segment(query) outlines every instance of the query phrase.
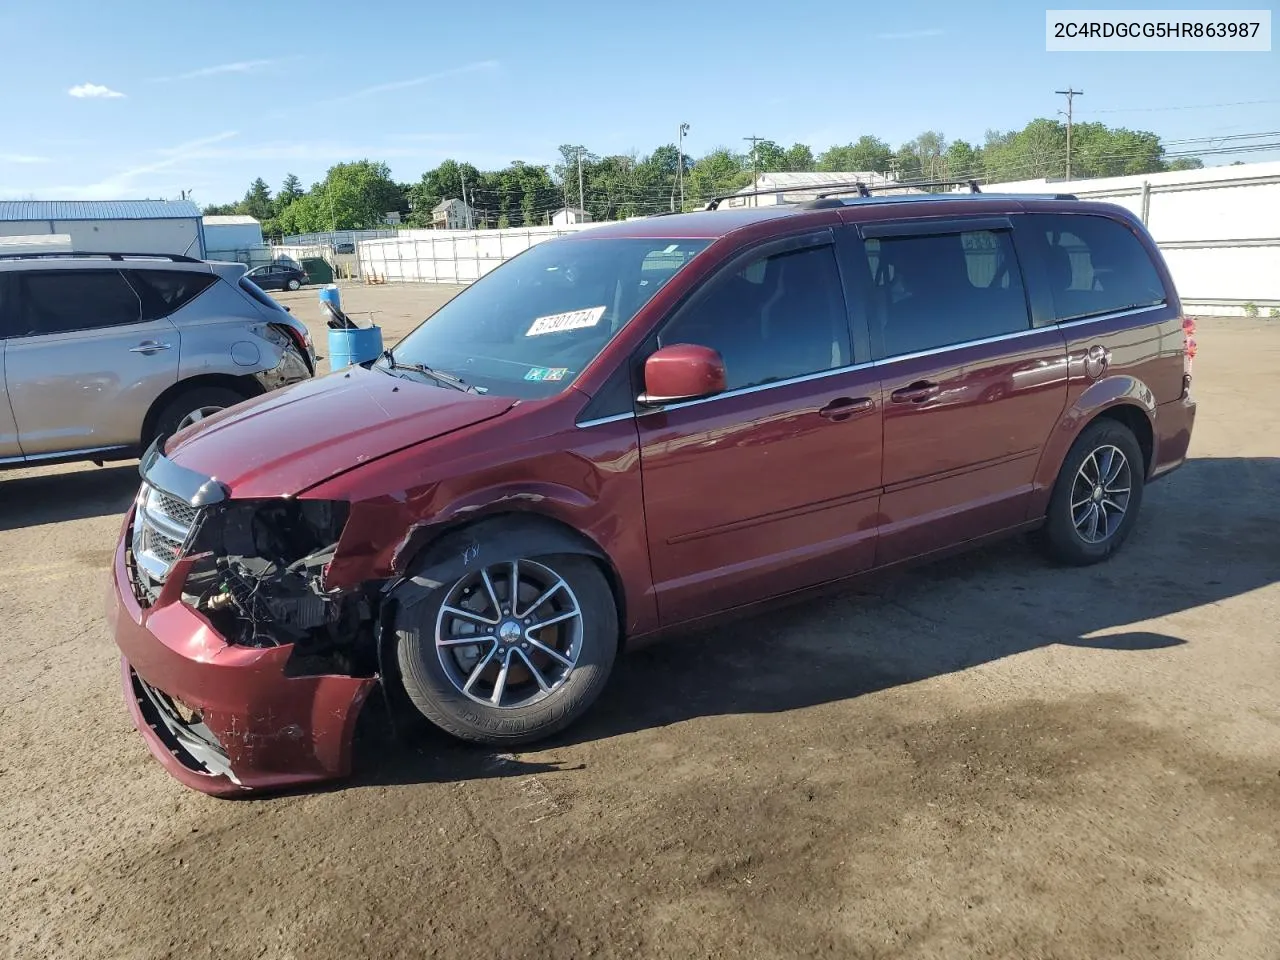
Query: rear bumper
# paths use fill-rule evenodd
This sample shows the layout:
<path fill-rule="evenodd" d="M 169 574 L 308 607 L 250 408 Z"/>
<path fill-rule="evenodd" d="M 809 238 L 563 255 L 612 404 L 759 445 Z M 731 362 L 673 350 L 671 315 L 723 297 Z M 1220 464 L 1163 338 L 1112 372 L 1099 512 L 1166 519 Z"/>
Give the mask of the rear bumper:
<path fill-rule="evenodd" d="M 278 790 L 341 777 L 350 773 L 353 732 L 361 708 L 376 679 L 332 675 L 292 677 L 284 673 L 292 648 L 288 646 L 260 649 L 229 645 L 201 614 L 181 602 L 180 591 L 191 561 L 177 564 L 153 607 L 142 608 L 132 593 L 123 539 L 117 548 L 107 602 L 107 616 L 122 656 L 122 681 L 125 697 L 136 726 L 154 757 L 177 779 L 191 788 L 216 796 L 237 796 L 255 791 Z"/>
<path fill-rule="evenodd" d="M 1155 480 L 1168 474 L 1185 463 L 1196 414 L 1196 403 L 1188 391 L 1182 398 L 1157 406 L 1155 418 L 1155 441 L 1149 480 Z"/>

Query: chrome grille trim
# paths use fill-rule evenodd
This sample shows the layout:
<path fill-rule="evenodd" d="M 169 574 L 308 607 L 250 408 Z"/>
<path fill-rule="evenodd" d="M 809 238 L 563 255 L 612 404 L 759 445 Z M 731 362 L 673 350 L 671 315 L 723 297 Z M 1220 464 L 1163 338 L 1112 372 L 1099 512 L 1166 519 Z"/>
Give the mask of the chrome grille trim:
<path fill-rule="evenodd" d="M 131 546 L 136 566 L 155 583 L 163 583 L 170 570 L 186 551 L 200 515 L 200 509 L 144 481 L 135 502 L 135 513 L 131 535 Z"/>

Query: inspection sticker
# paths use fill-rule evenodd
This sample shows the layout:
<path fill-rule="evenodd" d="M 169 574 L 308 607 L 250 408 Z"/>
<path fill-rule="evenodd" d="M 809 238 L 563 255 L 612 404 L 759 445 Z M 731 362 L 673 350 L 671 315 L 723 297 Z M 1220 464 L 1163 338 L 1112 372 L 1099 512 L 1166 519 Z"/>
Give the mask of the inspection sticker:
<path fill-rule="evenodd" d="M 577 329 L 594 327 L 602 317 L 606 309 L 605 305 L 590 308 L 544 316 L 535 319 L 525 335 L 534 336 L 567 331 Z"/>
<path fill-rule="evenodd" d="M 551 368 L 546 370 L 543 380 L 550 381 L 558 381 L 563 379 L 568 373 L 568 368 Z"/>
<path fill-rule="evenodd" d="M 528 381 L 540 381 L 544 380 L 549 372 L 547 368 L 534 367 L 527 372 L 524 379 Z"/>

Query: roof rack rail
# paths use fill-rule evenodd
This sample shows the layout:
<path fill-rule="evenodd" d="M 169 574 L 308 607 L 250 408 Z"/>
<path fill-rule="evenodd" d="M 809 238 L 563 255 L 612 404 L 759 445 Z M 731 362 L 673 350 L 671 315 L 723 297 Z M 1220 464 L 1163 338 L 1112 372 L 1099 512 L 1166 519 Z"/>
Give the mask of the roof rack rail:
<path fill-rule="evenodd" d="M 858 191 L 861 196 L 867 196 L 869 188 L 862 181 L 850 181 L 852 182 L 815 184 L 806 186 L 790 186 L 739 192 L 717 196 L 710 201 L 704 209 L 709 210 L 716 210 L 722 201 L 737 197 L 746 197 L 816 191 L 840 192 L 845 192 L 851 189 Z M 820 195 L 814 199 L 821 199 Z"/>
<path fill-rule="evenodd" d="M 866 197 L 876 192 L 907 188 L 916 188 L 967 185 L 971 194 L 978 194 L 982 192 L 976 179 L 955 180 L 915 181 L 898 182 L 880 185 L 870 186 L 859 184 L 861 196 Z M 816 199 L 824 199 L 841 190 L 835 190 L 820 194 Z"/>
<path fill-rule="evenodd" d="M 155 259 L 181 263 L 202 263 L 202 260 L 184 255 L 165 253 L 120 253 L 73 251 L 30 251 L 32 252 L 0 253 L 0 260 L 33 259 L 72 259 L 103 258 L 115 261 L 122 261 L 128 259 Z"/>

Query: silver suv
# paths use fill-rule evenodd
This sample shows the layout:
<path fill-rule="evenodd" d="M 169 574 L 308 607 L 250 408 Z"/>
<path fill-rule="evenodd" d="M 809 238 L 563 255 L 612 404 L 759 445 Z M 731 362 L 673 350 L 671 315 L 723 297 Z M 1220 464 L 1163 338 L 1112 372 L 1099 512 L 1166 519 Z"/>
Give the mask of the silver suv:
<path fill-rule="evenodd" d="M 316 356 L 307 328 L 246 277 L 242 264 L 206 262 L 175 255 L 58 253 L 0 255 L 0 467 L 78 460 L 105 461 L 135 457 L 158 436 L 167 436 L 205 416 L 249 398 L 314 376 Z"/>

